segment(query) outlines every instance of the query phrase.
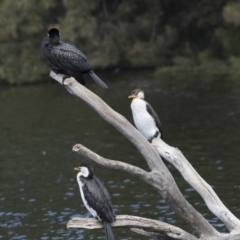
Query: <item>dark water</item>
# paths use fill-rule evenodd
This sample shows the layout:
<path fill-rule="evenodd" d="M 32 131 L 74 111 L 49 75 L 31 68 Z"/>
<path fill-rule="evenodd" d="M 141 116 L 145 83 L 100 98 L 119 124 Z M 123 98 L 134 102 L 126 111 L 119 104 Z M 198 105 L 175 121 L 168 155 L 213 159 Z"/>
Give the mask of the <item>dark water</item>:
<path fill-rule="evenodd" d="M 42 239 L 104 239 L 104 232 L 100 230 L 87 230 L 67 229 L 66 224 L 73 216 L 86 217 L 90 216 L 81 201 L 78 186 L 75 179 L 76 173 L 72 168 L 86 161 L 71 151 L 73 144 L 80 143 L 105 157 L 124 161 L 148 169 L 143 159 L 130 143 L 114 129 L 106 123 L 91 109 L 78 99 L 69 94 L 65 89 L 58 84 L 52 83 L 50 79 L 48 84 L 41 85 L 5 88 L 1 87 L 0 94 L 0 225 L 0 239 Z M 164 79 L 154 79 L 149 72 L 137 73 L 132 72 L 102 76 L 111 89 L 107 90 L 101 89 L 97 85 L 89 83 L 87 87 L 96 93 L 102 98 L 114 109 L 122 114 L 131 121 L 130 101 L 127 97 L 132 90 L 139 87 L 145 90 L 146 97 L 158 113 L 163 125 L 165 141 L 171 145 L 180 148 L 188 159 L 200 174 L 215 190 L 226 206 L 238 217 L 240 216 L 240 177 L 239 173 L 240 167 L 240 121 L 240 84 L 223 77 L 191 79 L 186 78 Z M 106 170 L 94 165 L 95 172 L 104 183 L 111 194 L 116 214 L 128 214 L 162 220 L 188 230 L 188 226 L 176 216 L 152 187 L 124 173 Z M 184 195 L 219 231 L 227 231 L 222 223 L 211 214 L 198 194 L 187 184 L 173 167 L 168 166 Z M 114 229 L 115 239 L 148 239 L 125 229 Z"/>

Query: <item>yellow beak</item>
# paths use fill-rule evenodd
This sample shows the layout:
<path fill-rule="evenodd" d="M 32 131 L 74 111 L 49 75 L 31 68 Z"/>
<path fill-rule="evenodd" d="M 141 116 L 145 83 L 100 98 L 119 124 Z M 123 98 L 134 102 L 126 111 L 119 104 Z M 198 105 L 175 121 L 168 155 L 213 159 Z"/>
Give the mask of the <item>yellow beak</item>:
<path fill-rule="evenodd" d="M 74 170 L 79 171 L 80 171 L 80 168 L 78 167 L 74 167 Z"/>
<path fill-rule="evenodd" d="M 132 99 L 139 97 L 135 94 L 132 94 L 127 97 L 129 98 L 134 98 Z"/>

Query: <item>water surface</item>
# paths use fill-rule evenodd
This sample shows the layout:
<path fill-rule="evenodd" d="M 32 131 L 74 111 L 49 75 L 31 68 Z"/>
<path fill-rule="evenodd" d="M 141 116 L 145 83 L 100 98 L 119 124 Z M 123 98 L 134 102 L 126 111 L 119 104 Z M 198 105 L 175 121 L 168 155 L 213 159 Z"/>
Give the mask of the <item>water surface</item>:
<path fill-rule="evenodd" d="M 142 157 L 130 143 L 116 130 L 105 122 L 91 109 L 81 101 L 67 92 L 62 86 L 50 80 L 47 84 L 16 87 L 1 87 L 0 92 L 0 200 L 0 239 L 10 239 L 14 240 L 23 239 L 105 239 L 103 230 L 88 230 L 66 229 L 66 223 L 73 217 L 89 217 L 90 215 L 82 204 L 73 168 L 87 161 L 71 151 L 73 144 L 80 143 L 107 158 L 124 161 L 148 170 L 147 165 Z M 192 79 L 166 78 L 156 79 L 148 72 L 130 72 L 126 73 L 100 75 L 109 86 L 109 90 L 102 89 L 89 80 L 87 87 L 97 94 L 113 108 L 132 122 L 130 107 L 130 101 L 127 97 L 133 89 L 141 87 L 145 92 L 146 98 L 157 111 L 163 126 L 165 142 L 180 149 L 204 179 L 211 185 L 227 207 L 238 217 L 240 216 L 240 179 L 239 175 L 240 165 L 238 158 L 240 151 L 239 105 L 240 99 L 240 85 L 224 77 L 219 77 Z M 112 197 L 116 214 L 127 214 L 158 219 L 183 228 L 189 230 L 188 226 L 170 209 L 155 189 L 135 178 L 124 173 L 112 171 L 94 165 L 95 173 L 104 183 Z M 172 166 L 168 166 L 186 199 L 199 211 L 220 231 L 226 231 L 224 225 L 208 210 L 203 201 Z M 137 235 L 127 229 L 114 229 L 115 239 L 147 239 L 146 237 Z"/>

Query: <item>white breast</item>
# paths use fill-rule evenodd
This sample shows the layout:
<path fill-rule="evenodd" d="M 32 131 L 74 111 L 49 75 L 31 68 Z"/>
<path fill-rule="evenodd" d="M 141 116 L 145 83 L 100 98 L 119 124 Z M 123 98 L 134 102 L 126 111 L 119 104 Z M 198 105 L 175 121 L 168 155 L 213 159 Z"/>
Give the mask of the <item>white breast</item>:
<path fill-rule="evenodd" d="M 141 133 L 144 137 L 148 139 L 148 140 L 151 139 L 158 130 L 158 128 L 157 128 L 154 120 L 151 115 L 147 112 L 146 106 L 146 102 L 144 100 L 137 98 L 136 98 L 132 100 L 131 106 L 133 117 L 134 122 L 136 127 Z"/>
<path fill-rule="evenodd" d="M 98 216 L 96 211 L 88 205 L 88 203 L 84 195 L 82 187 L 83 187 L 83 183 L 81 182 L 80 177 L 81 173 L 78 173 L 77 176 L 77 181 L 79 186 L 81 197 L 85 206 L 95 219 L 97 217 L 100 221 L 102 220 L 98 217 Z"/>

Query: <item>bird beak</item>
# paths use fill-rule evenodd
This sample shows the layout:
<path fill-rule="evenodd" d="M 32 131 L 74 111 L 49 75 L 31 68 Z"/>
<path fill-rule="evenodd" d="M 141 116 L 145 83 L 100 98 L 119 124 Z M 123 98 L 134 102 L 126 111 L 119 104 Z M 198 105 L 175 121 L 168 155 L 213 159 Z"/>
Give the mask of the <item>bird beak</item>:
<path fill-rule="evenodd" d="M 74 167 L 74 170 L 78 171 L 82 170 L 78 167 Z"/>
<path fill-rule="evenodd" d="M 137 95 L 135 94 L 130 94 L 132 95 L 128 96 L 128 98 L 134 98 L 132 99 L 137 98 Z"/>

